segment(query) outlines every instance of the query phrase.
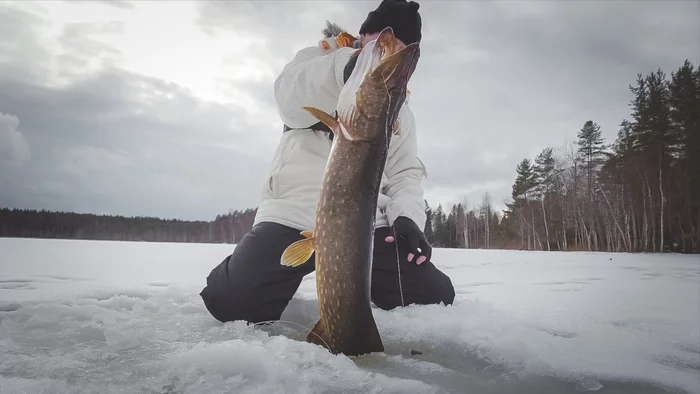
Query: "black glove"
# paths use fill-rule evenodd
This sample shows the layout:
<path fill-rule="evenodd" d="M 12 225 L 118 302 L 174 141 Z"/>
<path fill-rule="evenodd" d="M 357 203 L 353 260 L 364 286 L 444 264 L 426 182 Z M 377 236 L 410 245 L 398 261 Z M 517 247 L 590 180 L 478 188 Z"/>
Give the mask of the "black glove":
<path fill-rule="evenodd" d="M 413 261 L 414 257 L 417 264 L 421 264 L 425 261 L 430 261 L 432 249 L 424 234 L 412 220 L 403 216 L 399 216 L 394 222 L 393 228 L 396 237 L 400 239 L 402 243 L 406 242 L 409 250 L 408 261 Z M 419 257 L 423 255 L 423 259 Z"/>

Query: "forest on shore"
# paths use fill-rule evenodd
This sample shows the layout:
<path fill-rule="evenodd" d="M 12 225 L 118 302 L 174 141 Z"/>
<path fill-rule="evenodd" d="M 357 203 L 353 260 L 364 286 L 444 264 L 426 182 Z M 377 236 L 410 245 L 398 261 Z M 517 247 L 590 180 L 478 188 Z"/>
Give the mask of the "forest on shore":
<path fill-rule="evenodd" d="M 102 215 L 68 212 L 55 212 L 44 210 L 18 209 L 0 208 L 0 237 L 44 238 L 124 241 L 168 242 L 191 243 L 237 243 L 252 227 L 256 210 L 252 209 L 231 211 L 227 214 L 217 215 L 213 221 L 189 221 L 151 217 L 129 217 L 114 215 Z"/>
<path fill-rule="evenodd" d="M 531 250 L 700 253 L 700 71 L 687 60 L 676 70 L 671 72 L 670 79 L 660 68 L 646 75 L 638 74 L 635 84 L 628 86 L 632 94 L 629 118 L 621 120 L 616 140 L 611 144 L 606 143 L 599 126 L 594 120 L 586 120 L 577 134 L 575 143 L 562 149 L 546 146 L 535 158 L 525 158 L 517 165 L 510 203 L 500 216 L 494 213 L 487 192 L 480 206 L 470 210 L 460 203 L 445 211 L 441 205 L 434 210 L 428 209 L 431 224 L 425 226 L 435 246 L 463 248 L 501 248 Z"/>
<path fill-rule="evenodd" d="M 700 70 L 687 61 L 668 76 L 660 69 L 646 75 L 638 74 L 634 85 L 629 85 L 631 96 L 629 117 L 621 120 L 616 140 L 609 145 L 602 136 L 600 126 L 593 120 L 586 120 L 576 134 L 577 142 L 561 149 L 546 146 L 535 158 L 523 158 L 517 166 L 510 201 L 504 211 L 494 211 L 489 194 L 485 193 L 479 205 L 469 208 L 466 201 L 446 207 L 431 208 L 426 201 L 427 222 L 424 230 L 428 239 L 435 247 L 561 251 L 660 252 L 700 253 Z M 210 221 L 189 221 L 143 217 L 131 217 L 37 210 L 1 208 L 0 213 L 0 237 L 54 238 L 170 242 L 237 243 L 252 226 L 256 209 L 230 211 Z"/>

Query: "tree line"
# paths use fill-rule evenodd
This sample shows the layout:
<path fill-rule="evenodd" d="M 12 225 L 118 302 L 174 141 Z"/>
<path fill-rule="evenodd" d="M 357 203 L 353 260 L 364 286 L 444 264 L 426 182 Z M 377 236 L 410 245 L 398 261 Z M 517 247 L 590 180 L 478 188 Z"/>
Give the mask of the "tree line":
<path fill-rule="evenodd" d="M 466 204 L 455 204 L 448 213 L 440 206 L 434 211 L 427 207 L 430 223 L 426 223 L 425 231 L 437 246 L 449 247 L 484 248 L 511 248 L 531 250 L 574 250 L 624 252 L 663 252 L 700 253 L 700 71 L 687 60 L 668 78 L 661 68 L 646 75 L 638 74 L 636 83 L 628 86 L 632 94 L 630 117 L 621 121 L 616 140 L 611 144 L 607 144 L 597 123 L 592 120 L 586 121 L 578 132 L 576 143 L 561 149 L 546 147 L 533 159 L 525 158 L 517 165 L 511 198 L 501 218 L 492 211 L 488 193 L 479 208 L 465 212 Z"/>
<path fill-rule="evenodd" d="M 426 221 L 424 231 L 427 240 L 435 247 L 447 248 L 492 249 L 518 248 L 511 242 L 511 238 L 501 224 L 502 218 L 492 205 L 490 194 L 486 191 L 480 205 L 468 210 L 468 204 L 466 200 L 452 206 L 447 210 L 440 204 L 433 210 L 425 200 L 426 210 Z"/>
<path fill-rule="evenodd" d="M 0 237 L 45 238 L 77 239 L 123 241 L 175 242 L 190 243 L 237 243 L 252 227 L 256 210 L 230 211 L 226 214 L 219 215 L 212 221 L 189 221 L 148 217 L 133 217 L 101 215 L 67 212 L 54 212 L 43 210 L 15 209 L 0 208 Z"/>

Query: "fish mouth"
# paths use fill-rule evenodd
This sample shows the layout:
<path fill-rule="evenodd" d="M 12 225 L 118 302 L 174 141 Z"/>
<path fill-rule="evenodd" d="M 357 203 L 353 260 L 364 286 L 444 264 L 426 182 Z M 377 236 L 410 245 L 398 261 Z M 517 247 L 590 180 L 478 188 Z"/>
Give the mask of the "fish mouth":
<path fill-rule="evenodd" d="M 418 43 L 413 43 L 406 46 L 397 51 L 394 33 L 392 27 L 385 27 L 376 39 L 367 44 L 360 54 L 353 72 L 343 88 L 343 93 L 353 94 L 359 90 L 362 83 L 366 81 L 373 84 L 382 84 L 388 90 L 405 89 L 408 81 L 415 70 L 420 54 L 420 48 Z"/>
<path fill-rule="evenodd" d="M 396 51 L 393 31 L 390 27 L 386 27 L 380 34 L 376 41 L 376 45 L 372 54 L 375 59 L 379 58 L 379 63 L 369 76 L 372 80 L 382 82 L 389 92 L 398 89 L 405 90 L 408 82 L 415 71 L 420 55 L 420 47 L 418 43 L 412 43 Z"/>
<path fill-rule="evenodd" d="M 416 68 L 417 63 L 420 56 L 420 48 L 418 43 L 413 43 L 397 50 L 395 36 L 391 27 L 386 27 L 376 39 L 371 41 L 363 48 L 358 57 L 353 72 L 341 90 L 337 106 L 338 118 L 341 125 L 347 125 L 341 128 L 347 139 L 369 141 L 377 137 L 373 135 L 356 135 L 352 138 L 348 137 L 352 132 L 346 132 L 356 121 L 359 116 L 372 121 L 385 117 L 386 124 L 393 125 L 386 128 L 391 132 L 397 127 L 395 123 L 400 108 L 405 101 L 407 90 L 407 84 Z"/>

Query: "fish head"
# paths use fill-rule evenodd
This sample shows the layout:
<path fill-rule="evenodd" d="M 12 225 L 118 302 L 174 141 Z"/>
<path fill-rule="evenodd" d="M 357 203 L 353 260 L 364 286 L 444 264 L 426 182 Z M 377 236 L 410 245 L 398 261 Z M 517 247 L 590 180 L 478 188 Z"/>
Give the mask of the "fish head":
<path fill-rule="evenodd" d="M 407 84 L 414 72 L 420 55 L 419 43 L 414 43 L 398 48 L 393 31 L 390 27 L 386 27 L 376 39 L 368 43 L 360 53 L 354 70 L 341 92 L 337 110 L 339 116 L 340 128 L 347 139 L 370 141 L 376 139 L 381 131 L 391 133 L 400 109 L 406 98 Z M 380 124 L 387 127 L 378 128 L 365 127 L 369 124 Z"/>

